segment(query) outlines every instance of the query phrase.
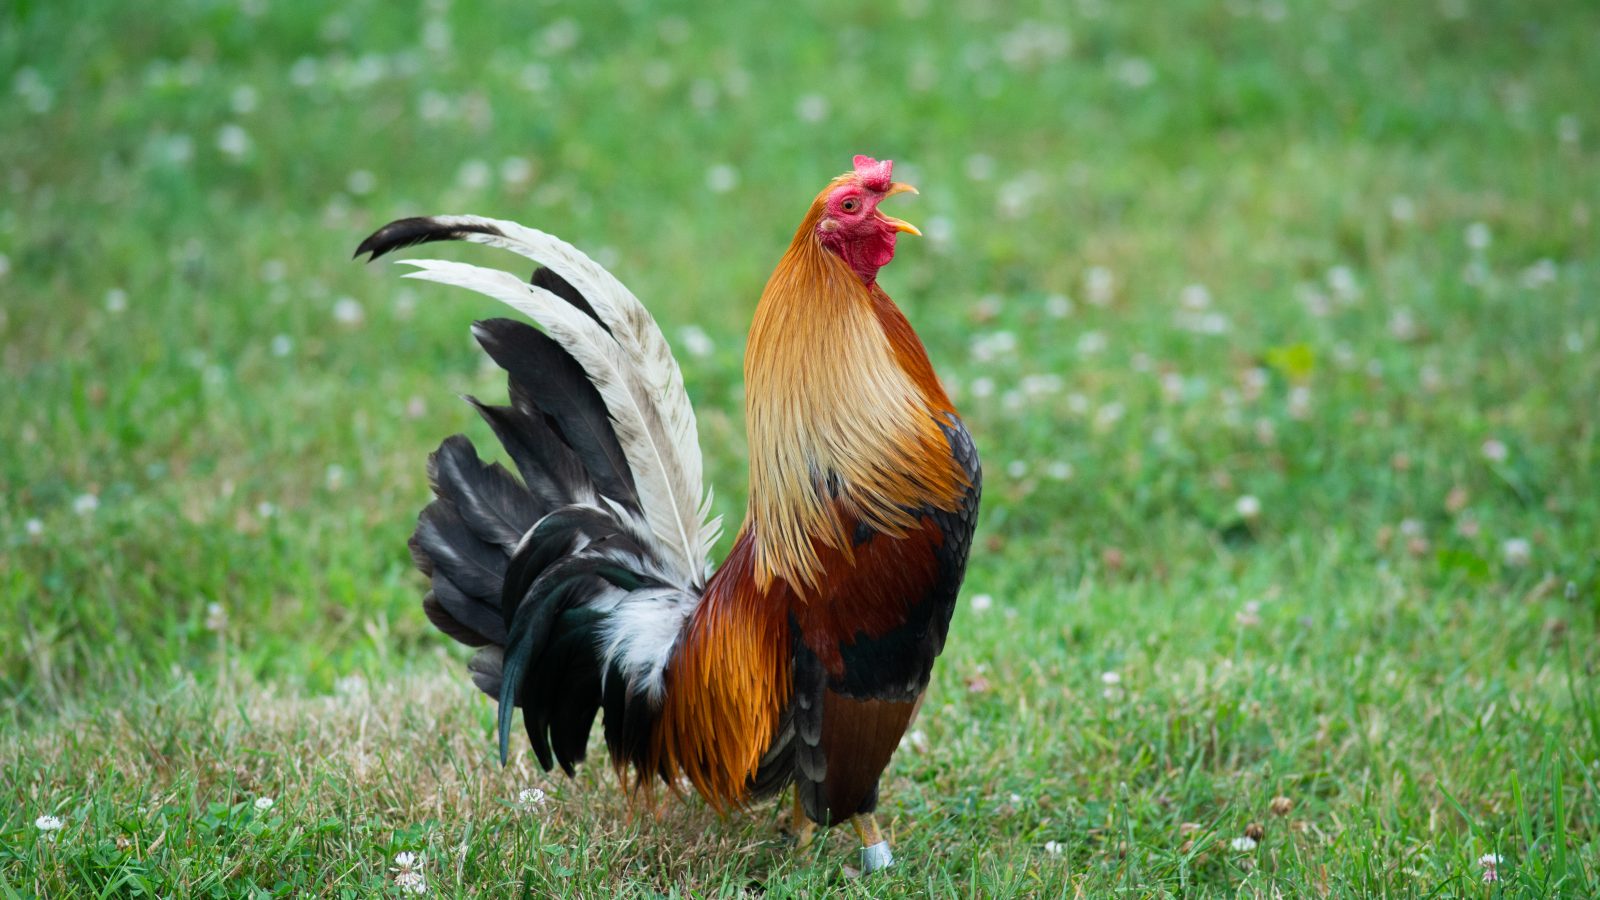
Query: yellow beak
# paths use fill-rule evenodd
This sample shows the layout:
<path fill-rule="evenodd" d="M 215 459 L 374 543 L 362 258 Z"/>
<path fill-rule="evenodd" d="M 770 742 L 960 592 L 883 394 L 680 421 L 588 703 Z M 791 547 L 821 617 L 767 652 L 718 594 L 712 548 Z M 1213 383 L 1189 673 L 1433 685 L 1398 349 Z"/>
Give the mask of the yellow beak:
<path fill-rule="evenodd" d="M 920 230 L 910 223 L 894 217 L 883 215 L 884 220 L 890 224 L 897 232 L 909 233 L 916 236 L 922 236 Z M 913 186 L 905 183 L 893 182 L 885 193 L 885 198 L 904 193 L 919 194 L 918 190 Z"/>

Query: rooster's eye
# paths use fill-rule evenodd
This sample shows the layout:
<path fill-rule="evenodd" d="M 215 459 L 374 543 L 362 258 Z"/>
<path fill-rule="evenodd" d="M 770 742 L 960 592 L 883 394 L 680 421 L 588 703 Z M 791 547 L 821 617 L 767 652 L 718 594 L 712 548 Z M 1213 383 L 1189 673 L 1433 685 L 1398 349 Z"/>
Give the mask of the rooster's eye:
<path fill-rule="evenodd" d="M 844 200 L 841 204 L 842 210 L 846 212 L 852 212 L 856 211 L 859 205 L 858 201 L 853 198 Z"/>

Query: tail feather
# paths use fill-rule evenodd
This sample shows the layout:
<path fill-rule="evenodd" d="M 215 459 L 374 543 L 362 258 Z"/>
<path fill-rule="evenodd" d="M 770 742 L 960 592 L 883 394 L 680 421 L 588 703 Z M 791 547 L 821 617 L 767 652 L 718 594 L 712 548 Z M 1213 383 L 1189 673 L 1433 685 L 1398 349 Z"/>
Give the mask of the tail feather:
<path fill-rule="evenodd" d="M 429 476 L 437 494 L 452 497 L 457 511 L 474 534 L 486 543 L 497 545 L 508 551 L 514 550 L 524 534 L 539 518 L 540 511 L 527 490 L 497 463 L 486 465 L 479 460 L 470 442 L 461 434 L 446 440 L 429 459 Z"/>
<path fill-rule="evenodd" d="M 546 732 L 559 692 L 575 688 L 566 678 L 575 668 L 598 675 L 601 671 L 632 684 L 637 674 L 627 671 L 625 658 L 614 658 L 600 651 L 596 631 L 619 599 L 634 590 L 666 587 L 638 571 L 631 561 L 617 560 L 603 538 L 582 551 L 560 558 L 536 578 L 513 616 L 504 659 L 499 712 L 499 741 L 502 763 L 508 758 L 511 709 L 520 700 L 524 708 L 525 726 L 542 765 L 549 767 L 550 757 Z M 560 658 L 575 651 L 574 641 L 587 642 L 587 652 L 581 661 Z M 602 698 L 591 693 L 586 703 L 598 708 Z M 570 761 L 562 760 L 563 768 L 570 768 Z"/>
<path fill-rule="evenodd" d="M 492 697 L 498 697 L 502 678 L 503 648 L 498 644 L 492 644 L 481 649 L 473 655 L 468 664 L 468 672 L 475 686 L 484 693 Z"/>
<path fill-rule="evenodd" d="M 442 499 L 433 502 L 424 510 L 411 540 L 413 555 L 423 554 L 430 563 L 430 575 L 441 574 L 468 596 L 483 598 L 499 596 L 502 588 L 505 558 L 500 549 L 479 539 L 450 500 Z"/>
<path fill-rule="evenodd" d="M 479 237 L 548 263 L 528 283 L 492 269 L 419 260 L 417 276 L 474 289 L 527 313 L 545 330 L 503 318 L 474 323 L 474 337 L 507 374 L 510 405 L 489 405 L 467 396 L 516 465 L 517 476 L 498 464 L 483 463 L 465 436 L 450 437 L 429 459 L 429 475 L 437 499 L 423 510 L 411 542 L 416 565 L 433 580 L 423 608 L 442 632 L 479 649 L 467 667 L 475 685 L 499 701 L 498 744 L 505 761 L 515 705 L 523 708 L 523 726 L 540 765 L 571 770 L 583 757 L 595 717 L 604 711 L 606 744 L 617 765 L 633 764 L 645 778 L 659 765 L 650 742 L 661 699 L 662 676 L 684 622 L 698 604 L 714 527 L 699 504 L 699 447 L 688 399 L 660 331 L 628 291 L 581 253 L 540 233 L 483 218 L 398 220 L 363 242 L 361 251 L 376 256 L 412 243 Z"/>
<path fill-rule="evenodd" d="M 600 394 L 579 365 L 557 342 L 527 324 L 505 319 L 491 319 L 474 324 L 473 332 L 481 347 L 508 373 L 514 407 L 543 414 L 582 462 L 599 492 L 638 510 L 638 490 Z"/>
<path fill-rule="evenodd" d="M 664 417 L 661 388 L 641 370 L 646 363 L 587 316 L 543 289 L 534 287 L 505 272 L 456 262 L 411 259 L 402 261 L 418 269 L 406 276 L 461 287 L 496 299 L 532 317 L 581 365 L 589 381 L 599 390 L 640 491 L 640 505 L 669 562 L 688 579 L 702 576 L 706 555 L 695 537 L 704 530 L 699 521 L 705 509 L 688 492 L 699 493 L 699 472 L 696 464 L 691 478 L 682 447 L 672 443 L 679 438 L 699 452 L 692 430 L 686 436 L 668 433 Z"/>
<path fill-rule="evenodd" d="M 703 490 L 702 463 L 694 414 L 683 386 L 682 375 L 656 322 L 620 281 L 575 247 L 549 234 L 506 221 L 473 216 L 442 216 L 397 220 L 369 236 L 356 251 L 374 258 L 401 247 L 442 240 L 463 240 L 502 248 L 542 263 L 548 269 L 536 274 L 531 286 L 504 273 L 458 263 L 424 260 L 407 261 L 420 269 L 409 276 L 463 286 L 499 300 L 527 314 L 577 361 L 603 398 L 638 485 L 642 507 L 656 537 L 672 552 L 667 559 L 690 578 L 702 578 L 704 562 L 720 531 L 720 523 L 709 515 L 709 495 Z"/>
<path fill-rule="evenodd" d="M 536 506 L 542 510 L 579 502 L 595 502 L 594 488 L 579 457 L 540 416 L 514 406 L 490 406 L 468 395 L 465 399 L 477 410 L 511 458 Z"/>
<path fill-rule="evenodd" d="M 546 263 L 528 283 L 503 272 L 455 263 L 413 260 L 419 277 L 474 289 L 528 314 L 543 330 L 502 318 L 478 322 L 472 332 L 489 356 L 508 373 L 509 406 L 488 405 L 469 397 L 512 461 L 521 481 L 503 466 L 482 462 L 470 441 L 459 435 L 446 440 L 430 459 L 429 475 L 437 498 L 420 515 L 411 546 L 418 566 L 433 582 L 423 606 L 431 621 L 455 639 L 480 648 L 467 667 L 475 686 L 499 700 L 497 731 L 502 761 L 507 757 L 513 708 L 520 706 L 531 747 L 543 768 L 559 765 L 568 772 L 582 759 L 594 718 L 604 712 L 604 732 L 613 763 L 638 767 L 641 776 L 670 775 L 651 739 L 661 711 L 662 676 L 686 621 L 698 605 L 717 522 L 707 520 L 694 419 L 675 363 L 653 320 L 619 282 L 575 249 L 545 234 L 508 223 L 464 217 L 396 221 L 368 238 L 357 252 L 377 255 L 416 243 L 460 238 L 503 247 Z"/>
<path fill-rule="evenodd" d="M 503 643 L 507 634 L 504 622 L 496 610 L 466 595 L 447 578 L 437 573 L 433 577 L 432 588 L 424 599 L 424 612 L 436 627 L 461 643 L 476 647 Z"/>

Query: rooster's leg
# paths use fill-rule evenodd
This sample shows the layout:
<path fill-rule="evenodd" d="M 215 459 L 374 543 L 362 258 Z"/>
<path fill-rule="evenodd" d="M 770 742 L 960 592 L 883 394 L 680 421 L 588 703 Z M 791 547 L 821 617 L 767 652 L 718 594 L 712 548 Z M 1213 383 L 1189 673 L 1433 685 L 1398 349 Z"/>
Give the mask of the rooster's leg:
<path fill-rule="evenodd" d="M 815 836 L 818 826 L 806 816 L 800 798 L 798 786 L 794 795 L 794 802 L 790 819 L 786 829 L 789 835 L 794 841 L 795 849 L 803 850 L 810 846 Z"/>
<path fill-rule="evenodd" d="M 891 866 L 894 860 L 887 841 L 883 836 L 872 814 L 868 813 L 855 816 L 851 820 L 862 845 L 863 875 Z"/>

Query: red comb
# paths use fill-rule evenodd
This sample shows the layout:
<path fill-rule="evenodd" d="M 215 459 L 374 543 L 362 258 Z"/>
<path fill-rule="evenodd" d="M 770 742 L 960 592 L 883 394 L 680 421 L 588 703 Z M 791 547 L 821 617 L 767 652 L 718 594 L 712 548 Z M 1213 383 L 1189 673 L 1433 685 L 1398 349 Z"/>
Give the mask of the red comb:
<path fill-rule="evenodd" d="M 892 160 L 879 161 L 865 155 L 856 155 L 853 160 L 856 177 L 870 190 L 881 192 L 889 190 L 893 164 Z"/>

